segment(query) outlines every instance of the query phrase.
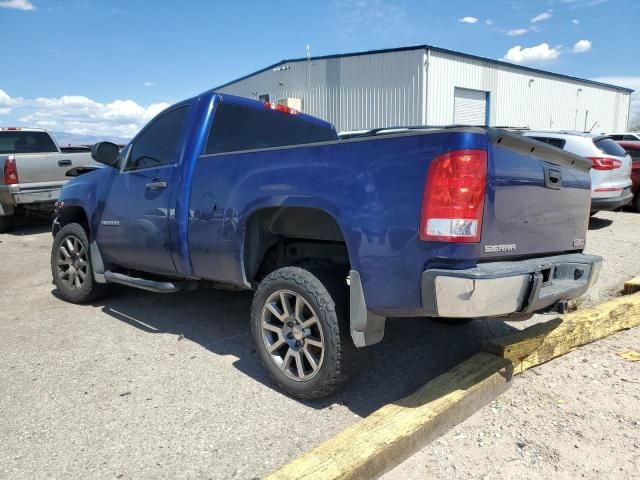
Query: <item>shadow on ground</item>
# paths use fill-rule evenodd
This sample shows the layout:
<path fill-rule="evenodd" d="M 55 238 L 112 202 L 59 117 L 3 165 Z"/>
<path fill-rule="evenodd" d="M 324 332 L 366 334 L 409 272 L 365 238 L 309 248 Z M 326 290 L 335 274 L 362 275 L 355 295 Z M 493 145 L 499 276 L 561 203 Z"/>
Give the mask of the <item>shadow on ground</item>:
<path fill-rule="evenodd" d="M 588 230 L 597 230 L 610 226 L 613 222 L 613 220 L 604 218 L 599 218 L 595 216 L 591 216 L 589 221 Z"/>
<path fill-rule="evenodd" d="M 324 400 L 304 403 L 314 408 L 321 409 L 335 403 L 342 403 L 357 415 L 365 416 L 386 403 L 395 401 L 411 393 L 428 381 L 481 350 L 483 343 L 490 338 L 510 333 L 516 329 L 503 322 L 479 320 L 460 326 L 443 325 L 423 318 L 400 318 L 388 320 L 383 342 L 368 349 L 369 361 L 363 373 L 341 393 Z M 112 295 L 96 304 L 104 313 L 150 334 L 174 334 L 199 344 L 215 355 L 231 355 L 239 359 L 233 365 L 242 373 L 276 390 L 275 386 L 264 370 L 255 351 L 249 329 L 249 315 L 252 296 L 250 292 L 238 293 L 204 289 L 167 295 L 157 294 L 117 287 Z"/>
<path fill-rule="evenodd" d="M 52 216 L 31 216 L 27 217 L 18 217 L 15 221 L 13 229 L 5 234 L 7 235 L 18 236 L 30 235 L 44 233 L 51 230 L 53 218 Z"/>

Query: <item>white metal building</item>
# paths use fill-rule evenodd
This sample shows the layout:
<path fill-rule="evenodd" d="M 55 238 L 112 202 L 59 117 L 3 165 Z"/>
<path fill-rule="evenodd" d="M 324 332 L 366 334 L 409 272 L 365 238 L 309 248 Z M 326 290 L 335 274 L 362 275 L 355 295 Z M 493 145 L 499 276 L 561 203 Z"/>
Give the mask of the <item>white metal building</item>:
<path fill-rule="evenodd" d="M 461 124 L 524 127 L 535 129 L 591 130 L 595 132 L 626 131 L 628 121 L 631 90 L 624 88 L 429 46 L 422 45 L 393 49 L 285 60 L 216 88 L 218 92 L 283 103 L 333 123 L 339 131 L 406 125 L 438 125 Z"/>

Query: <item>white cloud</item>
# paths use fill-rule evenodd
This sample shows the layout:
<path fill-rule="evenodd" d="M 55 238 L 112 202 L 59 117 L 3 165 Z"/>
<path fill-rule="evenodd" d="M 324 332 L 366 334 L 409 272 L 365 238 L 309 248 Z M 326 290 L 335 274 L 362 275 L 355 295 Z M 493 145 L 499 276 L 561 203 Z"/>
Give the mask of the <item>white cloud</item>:
<path fill-rule="evenodd" d="M 0 89 L 0 106 L 7 106 L 15 104 L 16 100 L 12 99 L 4 90 Z"/>
<path fill-rule="evenodd" d="M 474 24 L 478 22 L 479 21 L 478 18 L 470 16 L 466 16 L 459 19 L 458 20 L 459 22 L 469 24 Z"/>
<path fill-rule="evenodd" d="M 35 99 L 13 98 L 0 89 L 0 114 L 7 114 L 13 112 L 24 126 L 44 127 L 80 135 L 104 135 L 130 138 L 147 122 L 162 110 L 170 105 L 167 103 L 156 103 L 145 107 L 132 100 L 115 100 L 109 103 L 101 103 L 85 96 L 39 97 Z"/>
<path fill-rule="evenodd" d="M 576 25 L 580 24 L 580 20 L 576 19 L 572 19 L 571 22 Z"/>
<path fill-rule="evenodd" d="M 528 32 L 528 29 L 522 28 L 520 29 L 512 29 L 507 31 L 507 35 L 510 36 L 519 36 L 524 34 Z"/>
<path fill-rule="evenodd" d="M 549 44 L 545 42 L 535 46 L 523 48 L 519 45 L 515 46 L 508 50 L 504 57 L 500 58 L 502 60 L 518 64 L 522 64 L 541 63 L 551 61 L 557 59 L 560 55 L 561 46 L 550 48 Z"/>
<path fill-rule="evenodd" d="M 488 25 L 492 25 L 493 23 L 494 22 L 490 19 L 488 19 L 484 22 Z"/>
<path fill-rule="evenodd" d="M 37 8 L 28 0 L 0 0 L 0 8 L 5 8 L 22 10 L 27 11 L 35 10 Z"/>
<path fill-rule="evenodd" d="M 146 81 L 142 84 L 146 87 L 153 87 L 157 85 L 154 82 Z"/>
<path fill-rule="evenodd" d="M 591 79 L 595 81 L 628 88 L 634 90 L 635 92 L 631 94 L 629 124 L 631 126 L 640 126 L 640 76 L 602 76 L 593 78 Z"/>
<path fill-rule="evenodd" d="M 546 12 L 544 12 L 536 16 L 531 19 L 531 23 L 535 23 L 543 21 L 550 19 L 552 15 L 550 11 Z"/>
<path fill-rule="evenodd" d="M 576 42 L 573 47 L 573 52 L 576 53 L 584 53 L 590 51 L 592 47 L 592 45 L 591 41 L 587 40 L 581 40 L 577 42 Z"/>

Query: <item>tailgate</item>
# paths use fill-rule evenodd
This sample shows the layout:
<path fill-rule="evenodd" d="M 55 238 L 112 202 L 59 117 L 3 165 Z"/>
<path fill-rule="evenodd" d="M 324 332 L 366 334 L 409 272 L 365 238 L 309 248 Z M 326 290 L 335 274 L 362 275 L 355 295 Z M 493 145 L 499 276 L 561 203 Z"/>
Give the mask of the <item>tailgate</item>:
<path fill-rule="evenodd" d="M 483 258 L 534 256 L 564 252 L 579 251 L 583 249 L 589 219 L 590 203 L 590 162 L 583 158 L 512 132 L 498 129 L 488 129 L 489 155 L 487 194 L 484 211 L 481 242 Z"/>
<path fill-rule="evenodd" d="M 15 155 L 19 181 L 20 185 L 39 183 L 54 182 L 61 184 L 70 179 L 65 174 L 72 168 L 80 166 L 93 165 L 94 163 L 89 153 L 49 153 L 19 154 Z"/>

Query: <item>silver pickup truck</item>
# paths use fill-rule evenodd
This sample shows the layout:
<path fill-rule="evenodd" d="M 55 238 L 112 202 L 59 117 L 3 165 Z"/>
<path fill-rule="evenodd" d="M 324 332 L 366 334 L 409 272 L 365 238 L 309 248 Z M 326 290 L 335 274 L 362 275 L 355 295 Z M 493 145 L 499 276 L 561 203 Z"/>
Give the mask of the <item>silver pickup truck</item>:
<path fill-rule="evenodd" d="M 60 148 L 51 134 L 44 129 L 28 128 L 14 128 L 0 127 L 0 162 L 3 166 L 3 174 L 0 178 L 0 233 L 5 233 L 13 227 L 15 216 L 35 212 L 53 211 L 61 187 L 69 179 L 68 172 L 73 169 L 99 166 L 91 158 L 90 147 L 80 147 Z"/>

